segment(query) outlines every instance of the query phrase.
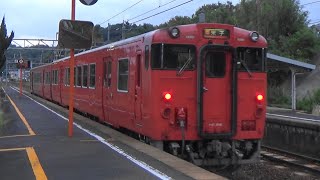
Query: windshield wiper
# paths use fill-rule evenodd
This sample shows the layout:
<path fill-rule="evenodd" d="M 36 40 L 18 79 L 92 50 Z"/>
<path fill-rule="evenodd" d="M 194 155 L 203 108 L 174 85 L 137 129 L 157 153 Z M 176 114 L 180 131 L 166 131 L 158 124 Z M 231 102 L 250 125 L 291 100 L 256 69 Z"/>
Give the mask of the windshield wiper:
<path fill-rule="evenodd" d="M 244 61 L 240 59 L 241 65 L 245 68 L 248 73 L 250 77 L 252 77 L 252 73 L 249 69 L 245 61 Z"/>
<path fill-rule="evenodd" d="M 180 69 L 177 73 L 177 76 L 180 76 L 182 73 L 190 63 L 192 60 L 191 53 L 189 49 L 189 58 L 188 59 Z"/>

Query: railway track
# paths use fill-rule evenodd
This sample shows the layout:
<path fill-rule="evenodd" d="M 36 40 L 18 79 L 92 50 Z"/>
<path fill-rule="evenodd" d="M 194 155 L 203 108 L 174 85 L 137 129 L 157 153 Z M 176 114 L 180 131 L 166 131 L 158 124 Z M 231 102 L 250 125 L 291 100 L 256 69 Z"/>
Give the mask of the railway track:
<path fill-rule="evenodd" d="M 274 148 L 266 146 L 262 146 L 261 155 L 264 158 L 273 161 L 275 161 L 283 163 L 312 172 L 320 175 L 320 159 L 315 158 L 297 154 L 287 151 Z"/>

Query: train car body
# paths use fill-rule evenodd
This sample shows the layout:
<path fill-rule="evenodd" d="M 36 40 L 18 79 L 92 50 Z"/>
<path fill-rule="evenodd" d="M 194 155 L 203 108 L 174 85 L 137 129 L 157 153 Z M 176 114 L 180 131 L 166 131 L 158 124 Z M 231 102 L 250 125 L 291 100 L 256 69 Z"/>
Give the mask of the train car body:
<path fill-rule="evenodd" d="M 205 23 L 186 25 L 157 30 L 141 35 L 77 54 L 75 58 L 75 109 L 81 112 L 92 116 L 117 128 L 125 129 L 135 133 L 149 143 L 176 155 L 181 155 L 198 165 L 224 165 L 250 163 L 259 161 L 260 141 L 264 133 L 266 106 L 265 98 L 267 85 L 265 66 L 267 44 L 265 39 L 257 33 L 238 28 L 230 25 Z M 56 102 L 64 106 L 68 106 L 70 74 L 69 57 L 48 64 L 31 70 L 32 79 L 31 84 L 32 93 Z"/>

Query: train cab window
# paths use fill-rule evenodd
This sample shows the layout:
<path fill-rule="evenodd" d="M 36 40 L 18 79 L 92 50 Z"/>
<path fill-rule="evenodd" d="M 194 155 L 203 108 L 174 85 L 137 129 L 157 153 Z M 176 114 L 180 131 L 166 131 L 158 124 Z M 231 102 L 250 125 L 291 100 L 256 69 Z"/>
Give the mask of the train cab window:
<path fill-rule="evenodd" d="M 88 80 L 88 65 L 84 65 L 82 69 L 82 87 L 87 88 L 88 84 L 87 82 Z"/>
<path fill-rule="evenodd" d="M 184 70 L 191 70 L 195 69 L 196 51 L 196 50 L 195 46 L 191 45 L 187 45 L 167 44 L 153 44 L 151 47 L 151 54 L 152 60 L 151 64 L 153 69 L 175 70 L 179 70 L 183 67 Z"/>
<path fill-rule="evenodd" d="M 265 50 L 261 48 L 253 48 L 239 47 L 241 48 L 237 48 L 237 52 L 238 60 L 240 63 L 240 64 L 238 67 L 239 71 L 247 71 L 247 70 L 255 72 L 260 72 L 265 71 Z"/>
<path fill-rule="evenodd" d="M 146 45 L 145 48 L 145 69 L 148 70 L 149 66 L 149 45 Z"/>
<path fill-rule="evenodd" d="M 225 53 L 223 52 L 209 52 L 206 54 L 205 61 L 206 77 L 223 77 L 225 76 L 226 66 L 226 60 Z"/>
<path fill-rule="evenodd" d="M 96 74 L 95 76 L 96 70 L 96 65 L 94 64 L 90 64 L 89 69 L 89 75 L 90 73 L 89 78 L 89 87 L 91 88 L 95 88 L 95 80 Z"/>
<path fill-rule="evenodd" d="M 81 71 L 82 67 L 81 66 L 77 66 L 77 70 L 76 77 L 77 75 L 76 82 L 76 86 L 80 87 L 81 86 L 82 74 L 82 69 Z"/>
<path fill-rule="evenodd" d="M 118 66 L 118 91 L 124 92 L 128 92 L 128 79 L 129 63 L 128 59 L 121 59 L 120 61 L 119 59 Z"/>

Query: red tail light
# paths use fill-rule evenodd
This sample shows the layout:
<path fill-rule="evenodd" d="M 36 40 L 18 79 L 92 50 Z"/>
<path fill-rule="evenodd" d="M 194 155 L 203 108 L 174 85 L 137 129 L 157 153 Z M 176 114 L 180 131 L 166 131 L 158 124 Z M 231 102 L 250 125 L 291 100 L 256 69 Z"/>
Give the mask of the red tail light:
<path fill-rule="evenodd" d="M 172 95 L 170 93 L 166 92 L 165 94 L 164 92 L 164 99 L 168 101 L 170 101 L 172 99 Z"/>
<path fill-rule="evenodd" d="M 260 102 L 261 100 L 262 102 L 264 98 L 262 94 L 258 94 L 256 97 L 256 99 Z"/>

